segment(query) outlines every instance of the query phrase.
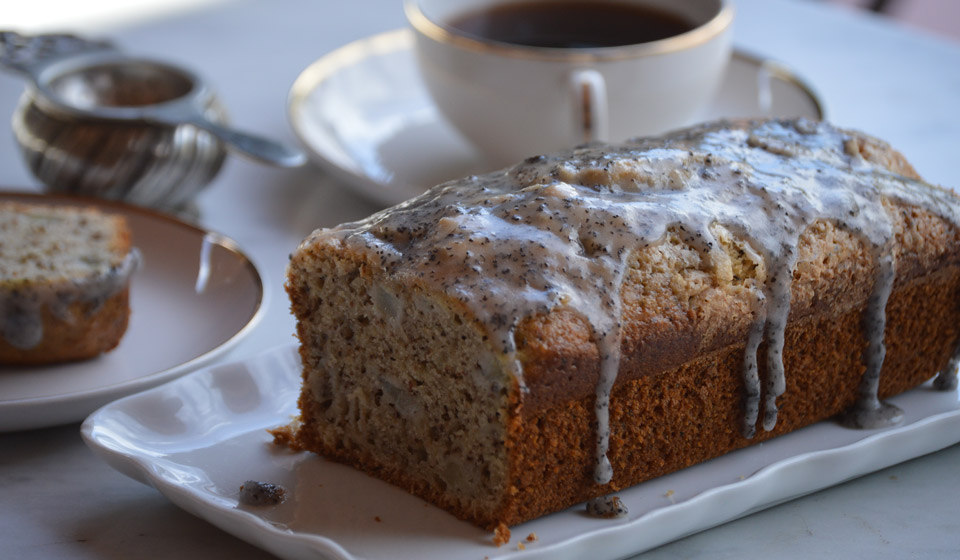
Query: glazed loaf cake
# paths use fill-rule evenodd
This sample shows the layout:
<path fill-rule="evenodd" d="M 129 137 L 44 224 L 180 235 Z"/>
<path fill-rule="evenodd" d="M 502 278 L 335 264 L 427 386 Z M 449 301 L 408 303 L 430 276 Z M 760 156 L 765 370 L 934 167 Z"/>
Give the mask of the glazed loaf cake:
<path fill-rule="evenodd" d="M 313 232 L 291 256 L 286 283 L 297 325 L 303 368 L 299 423 L 289 435 L 293 444 L 387 480 L 483 528 L 517 524 L 838 415 L 850 426 L 874 428 L 897 423 L 902 414 L 882 400 L 921 384 L 940 372 L 938 387 L 953 386 L 960 325 L 960 200 L 952 192 L 923 183 L 905 159 L 881 141 L 823 123 L 800 121 L 715 122 L 662 137 L 535 157 L 505 171 L 443 184 L 419 197 L 358 222 Z"/>
<path fill-rule="evenodd" d="M 0 206 L 0 364 L 44 364 L 90 358 L 112 349 L 119 343 L 127 327 L 129 314 L 129 279 L 138 262 L 137 253 L 131 247 L 130 229 L 122 216 L 105 214 L 94 208 L 84 208 L 3 202 Z"/>

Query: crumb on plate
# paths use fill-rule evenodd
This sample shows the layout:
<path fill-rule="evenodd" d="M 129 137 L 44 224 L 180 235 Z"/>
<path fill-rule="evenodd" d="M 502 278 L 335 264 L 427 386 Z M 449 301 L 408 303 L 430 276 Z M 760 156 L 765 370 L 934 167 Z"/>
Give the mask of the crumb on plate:
<path fill-rule="evenodd" d="M 507 525 L 501 522 L 495 529 L 493 539 L 493 543 L 498 547 L 509 542 L 511 536 L 511 532 Z"/>

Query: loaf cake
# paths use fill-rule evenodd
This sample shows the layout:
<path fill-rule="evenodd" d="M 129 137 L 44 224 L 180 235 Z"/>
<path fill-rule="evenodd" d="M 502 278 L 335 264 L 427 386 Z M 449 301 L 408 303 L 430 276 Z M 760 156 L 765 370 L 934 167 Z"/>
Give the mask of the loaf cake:
<path fill-rule="evenodd" d="M 954 387 L 960 324 L 960 199 L 951 191 L 924 183 L 903 157 L 879 139 L 802 119 L 710 123 L 664 136 L 534 157 L 501 172 L 449 182 L 364 220 L 314 232 L 290 256 L 286 286 L 296 319 L 303 369 L 299 419 L 283 436 L 293 445 L 355 467 L 397 485 L 483 528 L 513 525 L 590 500 L 602 514 L 604 495 L 834 416 L 853 427 L 874 429 L 899 423 L 903 413 L 883 400 L 938 376 L 937 387 Z"/>
<path fill-rule="evenodd" d="M 0 364 L 45 364 L 91 358 L 116 347 L 126 330 L 129 316 L 129 280 L 138 263 L 138 254 L 131 246 L 130 230 L 123 216 L 106 214 L 94 208 L 0 202 Z"/>

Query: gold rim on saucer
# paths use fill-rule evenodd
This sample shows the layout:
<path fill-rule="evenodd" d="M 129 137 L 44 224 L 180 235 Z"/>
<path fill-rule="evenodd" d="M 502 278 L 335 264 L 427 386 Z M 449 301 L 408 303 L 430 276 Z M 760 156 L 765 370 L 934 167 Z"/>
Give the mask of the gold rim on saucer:
<path fill-rule="evenodd" d="M 396 177 L 375 175 L 361 165 L 330 129 L 328 123 L 319 125 L 324 131 L 319 133 L 311 128 L 319 123 L 310 113 L 311 97 L 319 92 L 322 97 L 325 85 L 341 71 L 369 60 L 400 52 L 413 50 L 415 41 L 414 31 L 406 27 L 384 32 L 354 41 L 325 54 L 304 68 L 290 88 L 287 99 L 287 117 L 295 136 L 312 160 L 338 180 L 357 188 L 365 197 L 383 206 L 394 205 L 423 191 L 407 191 L 409 185 L 398 183 Z M 821 97 L 815 88 L 787 64 L 775 61 L 764 56 L 735 47 L 731 55 L 731 61 L 745 62 L 780 82 L 791 85 L 814 112 L 808 117 L 822 120 L 826 118 L 826 109 Z"/>

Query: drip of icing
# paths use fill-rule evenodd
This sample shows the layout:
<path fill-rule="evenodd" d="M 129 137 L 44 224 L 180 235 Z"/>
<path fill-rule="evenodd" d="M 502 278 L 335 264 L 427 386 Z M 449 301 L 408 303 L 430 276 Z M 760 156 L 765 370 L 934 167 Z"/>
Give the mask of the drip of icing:
<path fill-rule="evenodd" d="M 618 356 L 621 342 L 619 320 L 611 330 L 603 333 L 598 337 L 598 348 L 601 354 L 601 364 L 600 381 L 597 386 L 595 404 L 595 413 L 598 426 L 597 437 L 597 454 L 598 460 L 595 468 L 594 479 L 599 484 L 607 484 L 614 475 L 612 466 L 606 454 L 609 444 L 610 433 L 609 414 L 610 394 L 618 372 L 619 360 L 612 357 Z M 614 313 L 619 318 L 619 308 Z"/>
<path fill-rule="evenodd" d="M 765 431 L 772 431 L 776 424 L 778 411 L 775 399 L 784 393 L 786 384 L 783 362 L 783 350 L 785 334 L 791 302 L 791 282 L 796 259 L 796 244 L 784 248 L 782 258 L 777 261 L 769 284 L 770 294 L 766 322 L 767 356 L 767 373 L 763 427 Z"/>
<path fill-rule="evenodd" d="M 281 486 L 274 484 L 251 480 L 247 480 L 241 485 L 239 495 L 239 503 L 243 505 L 252 506 L 276 506 L 283 502 L 286 498 L 286 490 Z"/>
<path fill-rule="evenodd" d="M 766 296 L 760 291 L 756 291 L 754 295 L 753 310 L 754 319 L 751 325 L 746 344 L 743 369 L 745 393 L 743 436 L 749 439 L 756 435 L 756 424 L 759 414 L 759 403 L 761 395 L 761 386 L 759 375 L 757 357 L 758 348 L 762 341 L 766 320 Z"/>
<path fill-rule="evenodd" d="M 933 384 L 935 389 L 942 391 L 955 391 L 958 386 L 958 366 L 960 366 L 960 345 L 959 345 L 945 368 L 940 371 L 935 379 Z"/>
<path fill-rule="evenodd" d="M 765 121 L 743 128 L 722 123 L 707 125 L 667 137 L 613 146 L 587 147 L 556 155 L 531 158 L 511 169 L 443 184 L 410 201 L 362 221 L 315 232 L 305 243 L 337 243 L 367 256 L 389 273 L 439 290 L 460 301 L 486 329 L 490 341 L 522 390 L 526 390 L 514 335 L 523 319 L 563 308 L 577 312 L 589 323 L 600 357 L 600 379 L 596 388 L 596 482 L 610 482 L 614 473 L 606 454 L 609 442 L 609 400 L 620 366 L 620 288 L 632 251 L 661 243 L 670 233 L 700 254 L 702 270 L 711 270 L 719 245 L 710 230 L 716 223 L 736 233 L 763 261 L 767 276 L 754 286 L 754 317 L 742 366 L 746 390 L 743 434 L 754 435 L 761 396 L 756 354 L 764 338 L 767 344 L 763 429 L 772 430 L 777 420 L 777 400 L 786 385 L 781 357 L 800 236 L 814 221 L 825 220 L 860 237 L 881 264 L 865 323 L 870 343 L 858 410 L 881 410 L 875 389 L 883 359 L 883 315 L 893 278 L 892 225 L 881 200 L 888 198 L 925 208 L 958 224 L 956 199 L 949 193 L 897 175 L 862 159 L 856 139 L 825 124 L 801 120 L 791 122 Z"/>
<path fill-rule="evenodd" d="M 840 417 L 840 422 L 846 426 L 861 429 L 874 429 L 899 424 L 903 418 L 903 411 L 889 403 L 882 403 L 877 396 L 881 372 L 886 352 L 884 337 L 886 322 L 885 308 L 893 287 L 895 276 L 895 264 L 890 245 L 875 248 L 874 258 L 877 263 L 873 292 L 868 301 L 863 318 L 863 324 L 868 344 L 863 357 L 866 369 L 861 381 L 859 400 L 854 407 Z"/>
<path fill-rule="evenodd" d="M 586 512 L 591 516 L 603 518 L 619 518 L 627 516 L 629 512 L 628 508 L 618 496 L 603 496 L 586 501 Z"/>
<path fill-rule="evenodd" d="M 105 264 L 89 273 L 88 277 L 70 282 L 57 282 L 50 284 L 27 283 L 15 289 L 0 291 L 0 334 L 13 347 L 26 350 L 37 346 L 43 339 L 43 312 L 46 308 L 56 317 L 68 323 L 75 321 L 70 306 L 76 303 L 89 304 L 88 313 L 95 314 L 108 299 L 123 289 L 130 277 L 140 265 L 141 259 L 138 249 L 132 249 L 120 264 Z"/>

